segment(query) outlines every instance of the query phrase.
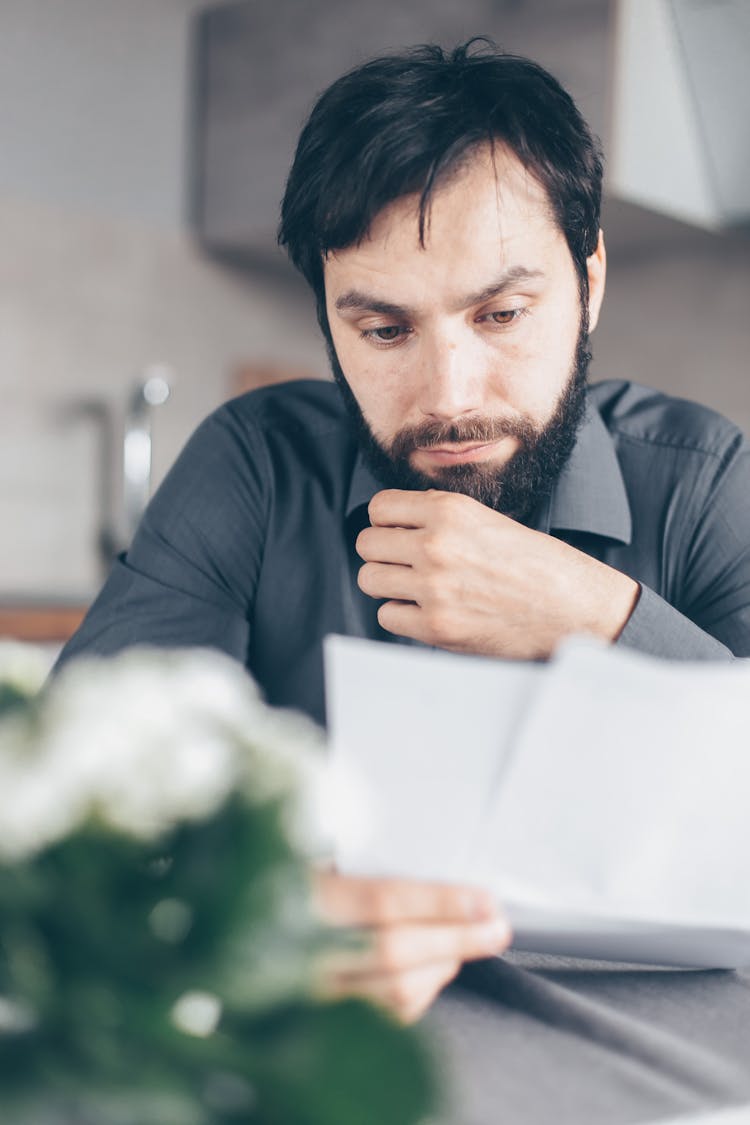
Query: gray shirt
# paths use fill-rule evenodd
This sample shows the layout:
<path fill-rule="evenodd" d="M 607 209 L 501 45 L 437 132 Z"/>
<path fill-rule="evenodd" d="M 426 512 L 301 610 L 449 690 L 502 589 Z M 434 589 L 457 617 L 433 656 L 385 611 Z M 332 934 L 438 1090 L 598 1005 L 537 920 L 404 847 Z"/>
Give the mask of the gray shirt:
<path fill-rule="evenodd" d="M 64 658 L 83 652 L 108 653 L 141 641 L 165 645 L 210 644 L 245 662 L 273 703 L 299 706 L 320 719 L 323 714 L 321 639 L 330 630 L 393 641 L 376 625 L 376 604 L 358 590 L 354 539 L 367 520 L 366 504 L 379 487 L 361 461 L 335 385 L 309 382 L 265 389 L 227 403 L 200 426 L 151 503 L 127 557 L 119 561 Z M 441 1125 L 497 1125 L 499 1120 L 534 1125 L 627 1125 L 750 1098 L 750 973 L 660 971 L 641 966 L 601 965 L 512 953 L 508 957 L 471 964 L 434 1005 L 425 1023 L 441 1045 L 454 1101 Z M 586 421 L 558 486 L 529 522 L 638 579 L 642 594 L 618 643 L 674 658 L 723 659 L 750 654 L 750 460 L 746 444 L 735 426 L 711 411 L 632 384 L 608 382 L 592 387 Z"/>
<path fill-rule="evenodd" d="M 127 556 L 119 560 L 79 631 L 64 650 L 63 660 L 81 652 L 110 653 L 138 642 L 165 646 L 206 645 L 222 649 L 245 664 L 273 704 L 297 707 L 324 720 L 321 640 L 330 631 L 398 642 L 377 625 L 377 603 L 359 591 L 356 580 L 361 561 L 354 550 L 356 535 L 367 523 L 367 503 L 380 487 L 363 462 L 335 384 L 303 381 L 259 390 L 224 404 L 197 429 L 149 506 Z M 640 599 L 618 642 L 657 655 L 681 659 L 724 659 L 750 654 L 750 449 L 737 428 L 715 412 L 631 383 L 609 381 L 590 388 L 587 414 L 572 454 L 552 493 L 533 514 L 530 525 L 565 541 L 639 581 Z"/>

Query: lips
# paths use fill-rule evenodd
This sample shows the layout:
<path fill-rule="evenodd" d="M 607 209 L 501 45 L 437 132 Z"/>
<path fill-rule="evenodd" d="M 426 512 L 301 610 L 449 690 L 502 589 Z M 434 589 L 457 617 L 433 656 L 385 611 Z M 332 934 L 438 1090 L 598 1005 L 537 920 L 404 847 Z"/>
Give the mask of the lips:
<path fill-rule="evenodd" d="M 494 441 L 482 442 L 458 445 L 435 446 L 429 447 L 422 447 L 420 451 L 429 453 L 431 452 L 455 454 L 457 456 L 475 450 L 485 448 L 490 445 L 498 444 Z"/>
<path fill-rule="evenodd" d="M 414 456 L 423 462 L 440 465 L 444 465 L 480 461 L 495 454 L 500 446 L 508 441 L 508 436 L 488 442 L 477 442 L 454 444 L 447 444 L 439 446 L 419 447 L 414 451 Z"/>

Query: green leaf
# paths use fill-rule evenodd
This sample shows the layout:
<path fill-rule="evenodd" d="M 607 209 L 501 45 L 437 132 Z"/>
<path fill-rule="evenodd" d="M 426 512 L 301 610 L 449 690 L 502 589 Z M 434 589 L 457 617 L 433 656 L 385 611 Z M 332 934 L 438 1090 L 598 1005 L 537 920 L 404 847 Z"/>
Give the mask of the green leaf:
<path fill-rule="evenodd" d="M 305 1125 L 415 1125 L 438 1108 L 437 1068 L 430 1052 L 414 1030 L 399 1025 L 381 1011 L 359 1000 L 352 999 L 330 1004 L 295 1006 L 277 1012 L 266 1020 L 243 1028 L 242 1039 L 250 1048 L 249 1076 L 258 1090 L 258 1121 L 265 1125 L 292 1123 Z"/>

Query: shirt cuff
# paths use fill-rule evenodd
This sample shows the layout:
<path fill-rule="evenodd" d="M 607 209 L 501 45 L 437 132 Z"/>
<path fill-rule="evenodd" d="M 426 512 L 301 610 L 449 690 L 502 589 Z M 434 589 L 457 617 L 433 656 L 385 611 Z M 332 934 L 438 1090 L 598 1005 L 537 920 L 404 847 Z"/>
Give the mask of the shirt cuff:
<path fill-rule="evenodd" d="M 615 643 L 653 656 L 681 660 L 734 660 L 731 650 L 705 631 L 646 586 L 642 584 L 639 599 L 629 619 Z"/>

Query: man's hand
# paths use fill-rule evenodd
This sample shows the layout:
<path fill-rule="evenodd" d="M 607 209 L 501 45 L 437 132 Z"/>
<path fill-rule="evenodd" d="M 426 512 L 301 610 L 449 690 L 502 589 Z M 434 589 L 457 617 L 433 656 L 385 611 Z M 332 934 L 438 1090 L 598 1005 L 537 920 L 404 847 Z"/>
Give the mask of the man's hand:
<path fill-rule="evenodd" d="M 326 996 L 362 995 L 389 1008 L 406 1023 L 418 1019 L 460 968 L 462 961 L 492 956 L 507 948 L 511 935 L 507 922 L 497 913 L 490 893 L 473 888 L 408 880 L 354 878 L 323 870 L 314 876 L 315 895 L 321 913 L 327 922 L 350 929 L 361 937 L 364 948 L 330 955 L 321 967 L 321 989 Z"/>
<path fill-rule="evenodd" d="M 631 578 L 550 536 L 532 530 L 460 493 L 384 490 L 374 496 L 369 506 L 371 525 L 358 535 L 356 550 L 365 561 L 358 578 L 360 589 L 374 598 L 386 600 L 378 611 L 378 620 L 385 630 L 449 650 L 522 659 L 548 657 L 564 636 L 583 631 L 612 641 L 619 635 L 636 604 L 640 588 Z"/>

